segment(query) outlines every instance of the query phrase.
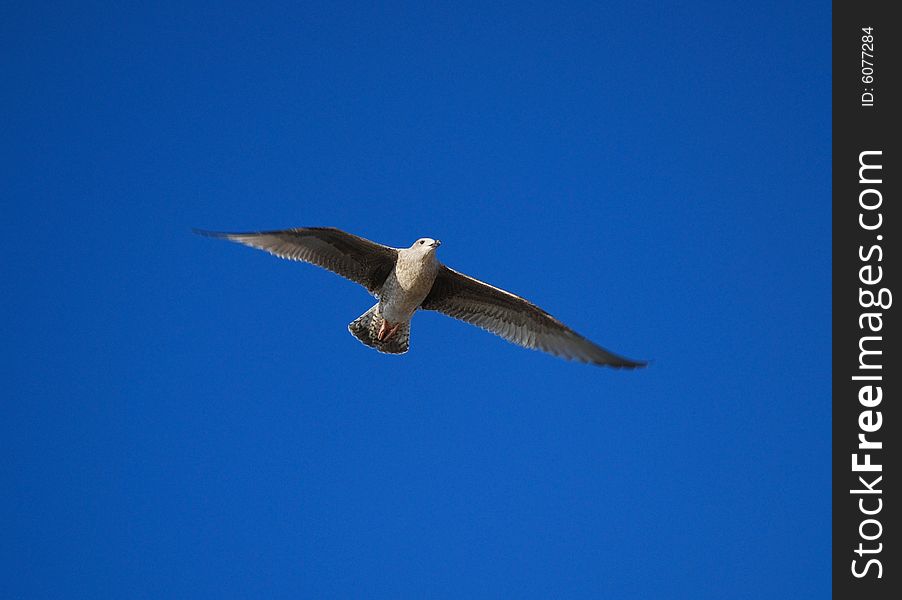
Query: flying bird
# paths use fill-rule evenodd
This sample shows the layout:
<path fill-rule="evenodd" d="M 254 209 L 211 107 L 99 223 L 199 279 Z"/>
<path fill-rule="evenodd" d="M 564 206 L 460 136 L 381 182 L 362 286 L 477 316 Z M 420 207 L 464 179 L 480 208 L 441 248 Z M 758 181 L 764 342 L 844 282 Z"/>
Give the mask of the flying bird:
<path fill-rule="evenodd" d="M 379 244 L 334 228 L 313 227 L 248 233 L 230 233 L 195 230 L 200 235 L 228 240 L 262 250 L 281 258 L 314 264 L 364 286 L 379 302 L 349 324 L 348 329 L 362 343 L 383 353 L 402 354 L 409 350 L 410 320 L 418 309 L 433 310 L 482 328 L 515 344 L 581 362 L 620 368 L 635 368 L 647 364 L 619 356 L 595 344 L 574 331 L 537 306 L 518 296 L 458 272 L 440 263 L 435 256 L 442 241 L 430 238 L 419 238 L 408 248 L 395 248 Z"/>

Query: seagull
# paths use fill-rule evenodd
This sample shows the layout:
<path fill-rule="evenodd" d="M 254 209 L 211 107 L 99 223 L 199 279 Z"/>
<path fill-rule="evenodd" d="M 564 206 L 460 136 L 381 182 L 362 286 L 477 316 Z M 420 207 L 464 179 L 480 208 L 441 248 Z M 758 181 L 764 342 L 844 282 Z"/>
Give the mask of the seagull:
<path fill-rule="evenodd" d="M 426 237 L 418 239 L 408 248 L 396 248 L 379 244 L 335 228 L 310 227 L 270 231 L 239 233 L 193 230 L 200 235 L 227 240 L 265 251 L 284 259 L 306 262 L 324 268 L 365 287 L 379 302 L 349 324 L 349 332 L 366 346 L 387 354 L 404 354 L 409 350 L 410 320 L 418 309 L 436 311 L 486 330 L 522 347 L 585 363 L 620 368 L 644 367 L 646 362 L 627 359 L 602 348 L 577 333 L 534 304 L 516 295 L 451 269 L 437 260 L 436 253 L 442 241 Z"/>

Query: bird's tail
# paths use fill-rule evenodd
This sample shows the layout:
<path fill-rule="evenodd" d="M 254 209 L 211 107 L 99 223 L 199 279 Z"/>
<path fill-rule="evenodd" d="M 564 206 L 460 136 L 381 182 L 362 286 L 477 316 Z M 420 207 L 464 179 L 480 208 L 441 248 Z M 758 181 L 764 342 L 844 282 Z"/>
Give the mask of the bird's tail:
<path fill-rule="evenodd" d="M 383 319 L 379 310 L 378 303 L 348 325 L 348 330 L 365 345 L 384 353 L 395 354 L 405 354 L 409 349 L 410 321 L 398 325 L 397 330 L 386 339 L 380 341 L 379 333 L 383 326 Z"/>

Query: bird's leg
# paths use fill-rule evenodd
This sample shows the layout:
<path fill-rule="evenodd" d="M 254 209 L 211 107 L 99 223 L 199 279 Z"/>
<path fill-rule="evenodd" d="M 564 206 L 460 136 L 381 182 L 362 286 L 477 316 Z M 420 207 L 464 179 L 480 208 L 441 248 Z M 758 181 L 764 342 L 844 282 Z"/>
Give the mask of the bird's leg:
<path fill-rule="evenodd" d="M 381 342 L 383 342 L 387 340 L 396 332 L 400 325 L 400 323 L 393 325 L 391 325 L 388 321 L 383 319 L 381 326 L 377 335 L 377 339 Z"/>

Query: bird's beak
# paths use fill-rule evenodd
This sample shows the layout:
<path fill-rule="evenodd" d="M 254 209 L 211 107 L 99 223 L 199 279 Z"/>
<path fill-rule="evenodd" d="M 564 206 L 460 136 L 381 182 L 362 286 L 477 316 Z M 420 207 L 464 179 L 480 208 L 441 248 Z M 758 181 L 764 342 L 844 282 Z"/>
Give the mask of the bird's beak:
<path fill-rule="evenodd" d="M 433 244 L 431 245 L 433 248 L 437 248 L 442 244 L 441 240 L 434 240 Z"/>

